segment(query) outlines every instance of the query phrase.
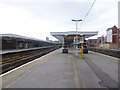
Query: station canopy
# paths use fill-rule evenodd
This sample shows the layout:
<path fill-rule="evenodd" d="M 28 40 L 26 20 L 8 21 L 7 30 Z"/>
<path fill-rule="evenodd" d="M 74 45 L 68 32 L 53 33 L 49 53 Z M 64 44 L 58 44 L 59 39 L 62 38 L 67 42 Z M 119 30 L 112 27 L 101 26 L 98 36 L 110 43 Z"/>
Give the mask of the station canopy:
<path fill-rule="evenodd" d="M 71 31 L 67 32 L 50 32 L 51 35 L 56 38 L 62 43 L 65 38 L 67 38 L 67 40 L 72 41 L 73 41 L 74 38 L 77 34 L 78 38 L 80 38 L 84 36 L 86 38 L 92 37 L 93 36 L 98 35 L 98 31 L 93 31 L 89 32 L 85 31 L 87 32 L 77 31 L 78 32 L 74 31 Z"/>

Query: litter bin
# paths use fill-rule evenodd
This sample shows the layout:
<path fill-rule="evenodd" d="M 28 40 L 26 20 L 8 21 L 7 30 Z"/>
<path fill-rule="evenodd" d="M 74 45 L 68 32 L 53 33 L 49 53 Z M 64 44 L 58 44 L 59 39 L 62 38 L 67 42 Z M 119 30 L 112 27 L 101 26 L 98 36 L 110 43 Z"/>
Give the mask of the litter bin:
<path fill-rule="evenodd" d="M 62 53 L 68 53 L 67 45 L 64 45 L 62 51 Z"/>
<path fill-rule="evenodd" d="M 88 54 L 88 50 L 87 46 L 83 46 L 84 48 L 83 52 L 84 54 Z"/>
<path fill-rule="evenodd" d="M 68 53 L 68 49 L 64 48 L 63 50 L 62 48 L 62 53 Z"/>

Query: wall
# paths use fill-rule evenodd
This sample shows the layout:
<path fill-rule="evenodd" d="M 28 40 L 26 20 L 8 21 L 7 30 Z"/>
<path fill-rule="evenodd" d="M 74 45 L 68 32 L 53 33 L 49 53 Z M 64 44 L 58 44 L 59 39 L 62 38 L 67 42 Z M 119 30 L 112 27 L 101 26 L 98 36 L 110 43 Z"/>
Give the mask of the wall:
<path fill-rule="evenodd" d="M 115 49 L 120 48 L 120 43 L 117 44 L 115 43 L 111 44 L 110 45 L 110 49 Z"/>
<path fill-rule="evenodd" d="M 109 43 L 111 44 L 107 43 L 105 44 L 100 44 L 99 48 L 110 49 L 115 49 L 120 48 L 120 43 L 115 44 L 117 43 Z"/>
<path fill-rule="evenodd" d="M 112 43 L 117 43 L 118 39 L 117 41 L 117 30 L 118 30 L 116 26 L 113 26 L 112 29 Z"/>
<path fill-rule="evenodd" d="M 6 38 L 6 41 L 3 37 L 2 39 L 2 50 L 3 50 L 16 49 L 16 43 L 14 39 L 7 40 Z"/>
<path fill-rule="evenodd" d="M 2 50 L 2 37 L 0 37 L 0 50 Z"/>
<path fill-rule="evenodd" d="M 98 47 L 103 48 L 109 49 L 110 48 L 110 44 L 100 44 L 101 45 Z"/>

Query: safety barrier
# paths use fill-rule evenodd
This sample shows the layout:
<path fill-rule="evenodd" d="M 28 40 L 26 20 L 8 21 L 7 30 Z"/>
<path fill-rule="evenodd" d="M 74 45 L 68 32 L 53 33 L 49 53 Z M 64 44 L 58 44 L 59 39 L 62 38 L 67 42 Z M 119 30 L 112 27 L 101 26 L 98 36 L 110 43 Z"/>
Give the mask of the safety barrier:
<path fill-rule="evenodd" d="M 88 48 L 91 52 L 92 51 L 100 53 L 111 56 L 115 57 L 120 58 L 120 50 L 110 49 L 97 48 L 90 47 Z"/>

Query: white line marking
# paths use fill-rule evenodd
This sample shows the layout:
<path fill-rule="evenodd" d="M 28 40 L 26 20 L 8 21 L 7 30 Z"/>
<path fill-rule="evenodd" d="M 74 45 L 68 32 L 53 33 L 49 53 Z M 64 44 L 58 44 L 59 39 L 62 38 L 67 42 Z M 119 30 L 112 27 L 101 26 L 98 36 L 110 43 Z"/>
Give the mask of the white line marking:
<path fill-rule="evenodd" d="M 18 81 L 19 80 L 23 78 L 23 77 L 27 75 L 31 72 L 41 64 L 45 62 L 47 60 L 41 60 L 40 64 L 39 64 L 30 70 L 26 73 L 21 76 L 11 83 L 4 88 L 7 88 Z"/>
<path fill-rule="evenodd" d="M 26 75 L 29 74 L 30 72 L 33 71 L 34 69 L 37 68 L 37 66 L 38 66 L 48 60 L 48 59 L 42 59 L 45 58 L 46 56 L 50 55 L 55 52 L 52 52 L 41 57 L 36 59 L 34 61 L 29 62 L 19 67 L 14 69 L 0 76 L 3 76 L 12 72 L 20 68 L 22 68 L 24 66 L 28 65 L 27 65 L 37 61 L 40 60 L 40 63 L 38 64 L 26 73 L 22 75 L 23 75 L 16 79 L 17 79 L 8 85 L 5 88 L 7 88 L 13 84 L 15 83 Z M 40 59 L 41 59 L 41 60 Z"/>
<path fill-rule="evenodd" d="M 16 68 L 9 71 L 5 73 L 0 75 L 0 78 L 3 77 L 3 76 L 8 74 L 14 71 L 19 69 L 20 68 L 32 63 L 41 59 L 42 58 L 43 58 L 47 55 L 49 54 L 46 54 L 46 55 L 39 57 L 41 58 L 34 59 L 34 60 L 22 65 Z"/>

